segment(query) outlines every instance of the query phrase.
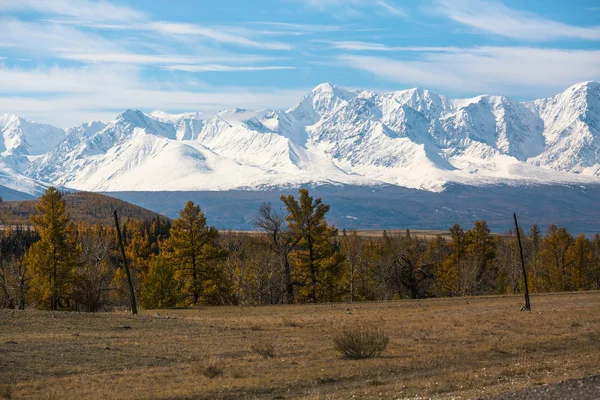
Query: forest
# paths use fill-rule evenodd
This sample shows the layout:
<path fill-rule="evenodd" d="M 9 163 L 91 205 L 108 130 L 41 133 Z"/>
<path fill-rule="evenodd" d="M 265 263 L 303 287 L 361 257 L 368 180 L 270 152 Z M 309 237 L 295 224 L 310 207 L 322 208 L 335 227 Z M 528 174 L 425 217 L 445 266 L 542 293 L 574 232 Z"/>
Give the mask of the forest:
<path fill-rule="evenodd" d="M 313 199 L 307 189 L 299 189 L 297 196 L 282 196 L 280 204 L 263 203 L 257 208 L 254 232 L 219 231 L 208 225 L 200 206 L 189 201 L 174 222 L 155 214 L 149 219 L 122 219 L 121 227 L 126 257 L 132 272 L 133 285 L 139 304 L 145 309 L 210 305 L 251 305 L 388 300 L 392 299 L 464 296 L 519 293 L 524 290 L 517 236 L 515 231 L 493 236 L 485 221 L 477 221 L 467 230 L 457 224 L 449 228 L 449 237 L 420 237 L 407 230 L 401 233 L 385 233 L 380 237 L 364 237 L 355 231 L 339 231 L 326 220 L 330 208 L 321 198 Z M 0 308 L 31 308 L 56 310 L 101 311 L 130 307 L 129 294 L 115 228 L 106 218 L 94 224 L 83 220 L 72 221 L 67 211 L 63 194 L 51 186 L 40 199 L 27 224 L 4 222 L 0 240 Z M 600 234 L 590 238 L 582 234 L 574 237 L 564 228 L 551 225 L 544 234 L 536 225 L 520 232 L 530 292 L 600 290 Z"/>

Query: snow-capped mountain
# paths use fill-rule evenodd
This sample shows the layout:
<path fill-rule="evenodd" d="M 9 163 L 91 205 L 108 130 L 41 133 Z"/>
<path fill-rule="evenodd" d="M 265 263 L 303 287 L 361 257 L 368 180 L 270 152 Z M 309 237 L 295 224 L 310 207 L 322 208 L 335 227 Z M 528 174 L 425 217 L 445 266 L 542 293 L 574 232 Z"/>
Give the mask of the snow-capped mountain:
<path fill-rule="evenodd" d="M 527 102 L 518 102 L 502 96 L 484 95 L 468 99 L 451 99 L 426 90 L 414 89 L 385 93 L 345 89 L 329 84 L 319 85 L 288 110 L 226 110 L 211 115 L 195 112 L 179 114 L 127 110 L 109 123 L 92 122 L 64 130 L 23 120 L 16 116 L 0 116 L 3 140 L 0 144 L 0 185 L 35 193 L 47 184 L 94 191 L 224 190 L 236 188 L 259 188 L 297 185 L 301 183 L 371 185 L 383 183 L 440 192 L 449 181 L 472 185 L 496 183 L 600 183 L 600 83 L 586 82 L 574 85 L 555 97 Z M 11 180 L 28 184 L 15 185 Z"/>

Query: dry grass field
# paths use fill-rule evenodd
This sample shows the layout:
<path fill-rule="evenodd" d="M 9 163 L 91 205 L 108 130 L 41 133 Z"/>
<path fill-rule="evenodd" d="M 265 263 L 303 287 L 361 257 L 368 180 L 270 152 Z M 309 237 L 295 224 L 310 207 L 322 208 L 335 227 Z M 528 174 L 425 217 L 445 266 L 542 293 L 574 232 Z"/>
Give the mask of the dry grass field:
<path fill-rule="evenodd" d="M 121 312 L 89 314 L 78 313 L 0 310 L 0 398 L 73 399 L 117 398 L 138 399 L 207 399 L 302 398 L 306 399 L 389 398 L 472 398 L 487 397 L 531 387 L 600 374 L 600 292 L 532 296 L 532 313 L 519 312 L 523 298 L 510 296 L 367 303 L 248 307 L 215 307 L 199 309 L 147 311 L 135 317 Z M 387 349 L 380 358 L 361 360 L 342 359 L 333 347 L 331 337 L 342 327 L 352 325 L 378 326 L 386 330 L 390 339 Z M 263 357 L 255 351 L 268 348 L 274 344 L 274 357 Z"/>

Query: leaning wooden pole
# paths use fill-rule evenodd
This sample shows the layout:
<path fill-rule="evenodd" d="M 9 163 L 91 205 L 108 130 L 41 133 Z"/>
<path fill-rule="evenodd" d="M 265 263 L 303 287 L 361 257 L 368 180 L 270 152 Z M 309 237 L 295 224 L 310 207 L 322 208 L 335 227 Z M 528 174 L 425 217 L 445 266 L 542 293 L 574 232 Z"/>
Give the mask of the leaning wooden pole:
<path fill-rule="evenodd" d="M 522 270 L 524 282 L 525 290 L 525 305 L 521 310 L 527 311 L 531 311 L 529 294 L 528 285 L 527 275 L 525 267 L 523 252 L 522 244 L 521 242 L 519 226 L 518 225 L 516 213 L 513 214 L 516 229 L 519 247 Z"/>
<path fill-rule="evenodd" d="M 124 246 L 120 229 L 119 224 L 118 216 L 116 210 L 114 210 L 114 216 L 116 229 L 122 257 L 123 262 L 127 278 L 129 288 L 130 292 L 131 306 L 132 314 L 137 314 L 138 310 L 137 309 L 137 305 L 132 281 L 130 271 L 128 265 Z"/>

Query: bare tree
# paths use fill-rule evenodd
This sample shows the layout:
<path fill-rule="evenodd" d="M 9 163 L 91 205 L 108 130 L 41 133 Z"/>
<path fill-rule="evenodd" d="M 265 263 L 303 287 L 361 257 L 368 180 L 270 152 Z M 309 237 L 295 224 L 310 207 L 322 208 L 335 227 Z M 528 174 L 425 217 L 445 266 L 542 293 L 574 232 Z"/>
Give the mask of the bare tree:
<path fill-rule="evenodd" d="M 349 236 L 347 235 L 345 230 L 342 243 L 342 247 L 349 270 L 350 296 L 350 300 L 352 303 L 355 299 L 356 288 L 355 281 L 357 275 L 361 270 L 365 260 L 363 241 L 357 234 L 356 230 L 352 230 Z"/>
<path fill-rule="evenodd" d="M 114 250 L 114 246 L 112 238 L 108 236 L 107 232 L 95 232 L 87 230 L 81 233 L 78 238 L 78 244 L 81 250 L 78 258 L 76 275 L 77 277 L 73 285 L 73 297 L 78 306 L 85 311 L 92 312 L 100 310 L 106 303 L 111 281 L 113 276 L 113 271 L 109 261 L 110 253 Z"/>
<path fill-rule="evenodd" d="M 294 286 L 292 278 L 291 267 L 289 260 L 289 256 L 293 249 L 301 239 L 301 237 L 294 237 L 289 230 L 287 224 L 286 217 L 282 211 L 273 210 L 271 203 L 265 202 L 260 205 L 255 219 L 254 224 L 257 228 L 265 232 L 268 239 L 268 244 L 271 250 L 278 256 L 283 277 L 283 283 L 286 303 L 290 304 L 294 302 Z"/>
<path fill-rule="evenodd" d="M 0 239 L 0 290 L 3 296 L 3 306 L 7 308 L 14 308 L 25 309 L 25 303 L 26 295 L 29 289 L 29 283 L 31 279 L 31 275 L 28 270 L 25 261 L 25 257 L 27 250 L 34 242 L 38 240 L 38 235 L 30 230 L 26 230 L 19 226 L 7 226 Z"/>

